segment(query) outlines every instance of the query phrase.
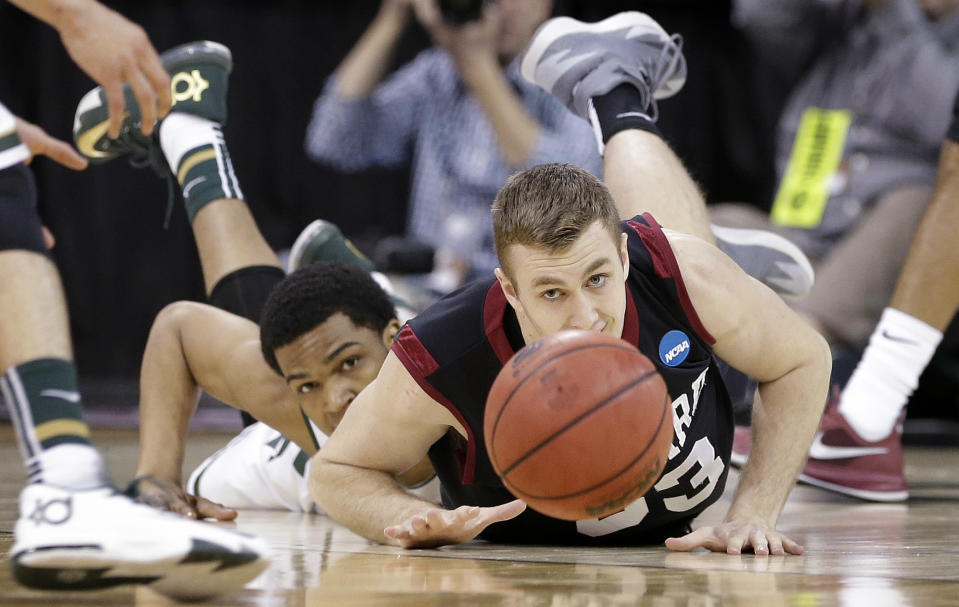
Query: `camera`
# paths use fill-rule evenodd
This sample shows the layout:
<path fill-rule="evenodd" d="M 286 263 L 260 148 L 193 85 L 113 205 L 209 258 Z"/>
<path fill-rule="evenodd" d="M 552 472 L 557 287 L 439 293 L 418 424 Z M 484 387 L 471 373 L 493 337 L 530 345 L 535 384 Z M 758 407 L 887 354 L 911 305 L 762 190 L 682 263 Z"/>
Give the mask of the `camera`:
<path fill-rule="evenodd" d="M 456 25 L 460 25 L 481 19 L 484 0 L 437 0 L 439 9 L 443 20 L 447 23 Z"/>

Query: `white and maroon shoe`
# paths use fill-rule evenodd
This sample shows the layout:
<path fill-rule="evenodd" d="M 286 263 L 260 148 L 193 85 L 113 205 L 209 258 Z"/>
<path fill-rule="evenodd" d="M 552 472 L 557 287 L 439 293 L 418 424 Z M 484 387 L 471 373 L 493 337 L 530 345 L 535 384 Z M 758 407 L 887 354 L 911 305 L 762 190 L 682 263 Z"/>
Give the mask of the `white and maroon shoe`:
<path fill-rule="evenodd" d="M 879 441 L 871 442 L 860 437 L 838 410 L 839 398 L 833 398 L 827 405 L 818 431 L 810 448 L 807 463 L 798 477 L 798 481 L 863 500 L 885 502 L 904 501 L 909 497 L 904 474 L 904 461 L 901 437 L 902 433 L 902 418 L 888 436 Z"/>

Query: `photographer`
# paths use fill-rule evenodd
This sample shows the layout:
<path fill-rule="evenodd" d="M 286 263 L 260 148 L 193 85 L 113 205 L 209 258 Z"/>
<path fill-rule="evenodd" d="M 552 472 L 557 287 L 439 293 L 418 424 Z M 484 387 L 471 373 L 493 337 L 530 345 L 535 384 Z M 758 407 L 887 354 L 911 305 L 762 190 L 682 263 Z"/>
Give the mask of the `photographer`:
<path fill-rule="evenodd" d="M 600 162 L 589 126 L 540 89 L 522 80 L 514 61 L 538 27 L 552 12 L 552 0 L 501 0 L 483 3 L 467 0 L 384 0 L 376 17 L 328 82 L 317 102 L 307 136 L 306 149 L 312 159 L 349 172 L 372 167 L 398 167 L 412 163 L 412 179 L 406 236 L 437 247 L 437 261 L 447 270 L 431 286 L 441 291 L 455 287 L 471 273 L 487 271 L 496 266 L 489 210 L 490 201 L 511 173 L 536 164 L 559 161 L 568 162 L 599 174 Z M 396 45 L 414 17 L 426 30 L 436 44 L 384 80 Z"/>

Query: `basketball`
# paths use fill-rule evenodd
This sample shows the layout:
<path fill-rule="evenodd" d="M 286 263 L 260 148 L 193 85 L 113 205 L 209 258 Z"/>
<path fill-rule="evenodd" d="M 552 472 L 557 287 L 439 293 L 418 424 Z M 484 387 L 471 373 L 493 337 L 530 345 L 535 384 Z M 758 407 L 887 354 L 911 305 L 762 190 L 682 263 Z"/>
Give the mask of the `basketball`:
<path fill-rule="evenodd" d="M 618 512 L 646 493 L 662 473 L 673 437 L 671 402 L 664 382 L 651 361 L 633 346 L 618 338 L 592 331 L 564 331 L 528 345 L 514 355 L 497 376 L 488 395 L 484 420 L 485 442 L 492 465 L 507 488 L 534 509 L 553 518 L 576 520 L 600 518 Z"/>

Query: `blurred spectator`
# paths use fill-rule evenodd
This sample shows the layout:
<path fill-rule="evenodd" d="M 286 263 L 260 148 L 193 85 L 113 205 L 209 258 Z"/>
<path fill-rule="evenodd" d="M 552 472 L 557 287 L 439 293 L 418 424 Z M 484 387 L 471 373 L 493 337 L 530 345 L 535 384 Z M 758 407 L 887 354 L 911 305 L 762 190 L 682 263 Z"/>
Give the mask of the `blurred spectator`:
<path fill-rule="evenodd" d="M 512 172 L 537 164 L 558 161 L 573 163 L 599 175 L 601 164 L 590 127 L 547 94 L 522 79 L 513 60 L 526 45 L 536 28 L 550 15 L 553 0 L 501 0 L 486 4 L 481 14 L 461 25 L 450 23 L 433 0 L 384 0 L 376 17 L 330 79 L 316 104 L 306 140 L 307 152 L 313 159 L 350 172 L 372 167 L 394 167 L 412 163 L 412 171 L 407 236 L 437 248 L 433 287 L 438 290 L 450 290 L 472 273 L 488 271 L 497 265 L 493 249 L 489 206 L 498 188 Z M 414 15 L 432 37 L 436 48 L 428 49 L 384 80 L 392 52 Z"/>
<path fill-rule="evenodd" d="M 959 82 L 959 2 L 902 0 L 737 0 L 733 18 L 787 77 L 801 74 L 780 119 L 777 134 L 776 159 L 780 185 L 769 217 L 742 205 L 712 207 L 715 223 L 744 227 L 767 227 L 770 221 L 794 241 L 817 263 L 817 282 L 809 296 L 795 304 L 832 343 L 862 349 L 890 297 L 909 242 L 926 207 L 935 178 L 937 152 L 949 120 L 952 100 Z"/>

